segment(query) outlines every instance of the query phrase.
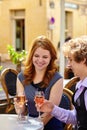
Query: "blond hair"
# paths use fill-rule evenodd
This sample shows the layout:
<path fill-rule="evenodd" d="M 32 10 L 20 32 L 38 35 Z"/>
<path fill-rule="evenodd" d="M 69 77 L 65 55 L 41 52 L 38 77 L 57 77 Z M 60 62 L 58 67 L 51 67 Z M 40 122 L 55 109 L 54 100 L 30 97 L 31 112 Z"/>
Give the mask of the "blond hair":
<path fill-rule="evenodd" d="M 85 35 L 86 36 L 77 37 L 79 38 L 72 39 L 65 43 L 64 42 L 63 49 L 64 55 L 67 57 L 70 55 L 68 54 L 72 54 L 74 58 L 75 61 L 79 63 L 85 59 L 85 63 L 87 66 L 87 36 Z"/>

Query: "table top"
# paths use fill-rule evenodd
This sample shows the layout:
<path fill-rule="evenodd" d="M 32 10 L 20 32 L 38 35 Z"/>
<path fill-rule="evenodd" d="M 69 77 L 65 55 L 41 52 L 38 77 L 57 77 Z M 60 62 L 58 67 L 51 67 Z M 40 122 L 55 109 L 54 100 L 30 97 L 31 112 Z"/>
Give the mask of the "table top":
<path fill-rule="evenodd" d="M 0 126 L 0 130 L 7 130 L 5 129 L 10 130 L 43 130 L 43 123 L 38 121 L 36 118 L 30 118 L 29 116 L 28 121 L 27 123 L 20 123 L 17 119 L 17 115 L 15 114 L 0 114 L 0 123 L 1 121 Z"/>

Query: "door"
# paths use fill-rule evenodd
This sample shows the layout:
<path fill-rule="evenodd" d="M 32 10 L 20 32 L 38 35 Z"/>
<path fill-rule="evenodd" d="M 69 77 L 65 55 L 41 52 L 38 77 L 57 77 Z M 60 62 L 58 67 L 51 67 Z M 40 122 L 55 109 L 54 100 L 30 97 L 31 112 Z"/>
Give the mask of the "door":
<path fill-rule="evenodd" d="M 20 51 L 25 49 L 25 23 L 24 19 L 16 19 L 15 22 L 15 38 L 16 46 L 15 44 L 16 50 L 16 51 Z"/>

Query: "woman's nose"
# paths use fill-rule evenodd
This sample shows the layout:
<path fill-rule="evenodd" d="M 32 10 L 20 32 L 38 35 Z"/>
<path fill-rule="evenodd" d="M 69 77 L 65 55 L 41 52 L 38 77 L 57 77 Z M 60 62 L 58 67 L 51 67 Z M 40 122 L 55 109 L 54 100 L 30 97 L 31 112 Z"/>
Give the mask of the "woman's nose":
<path fill-rule="evenodd" d="M 42 57 L 39 57 L 39 62 L 40 62 L 44 59 Z"/>

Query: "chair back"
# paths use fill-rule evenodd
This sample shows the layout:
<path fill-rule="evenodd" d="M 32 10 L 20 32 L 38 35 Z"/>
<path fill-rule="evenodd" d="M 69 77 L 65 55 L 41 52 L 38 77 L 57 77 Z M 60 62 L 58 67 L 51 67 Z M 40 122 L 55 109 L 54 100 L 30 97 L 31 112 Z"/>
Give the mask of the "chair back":
<path fill-rule="evenodd" d="M 5 81 L 9 95 L 14 96 L 16 95 L 16 83 L 17 75 L 14 71 L 13 73 L 13 70 L 9 69 L 9 71 L 5 73 L 5 78 L 4 76 L 5 80 Z"/>
<path fill-rule="evenodd" d="M 74 77 L 70 79 L 70 81 L 63 87 L 70 89 L 73 93 L 75 91 L 75 87 L 77 83 L 80 79 L 79 77 Z"/>
<path fill-rule="evenodd" d="M 72 103 L 72 99 L 73 93 L 72 91 L 66 88 L 63 88 L 63 93 L 61 101 L 59 106 L 63 108 L 68 110 L 72 110 L 74 107 Z M 64 122 L 63 126 L 64 124 L 64 130 L 72 130 L 72 125 L 70 124 L 65 124 Z"/>
<path fill-rule="evenodd" d="M 12 99 L 11 101 L 10 96 L 15 96 L 16 94 L 16 81 L 18 72 L 14 69 L 10 68 L 7 68 L 3 70 L 1 74 L 1 84 L 6 95 L 7 101 L 9 107 L 9 109 L 12 101 Z M 8 114 L 8 109 L 7 112 Z"/>

